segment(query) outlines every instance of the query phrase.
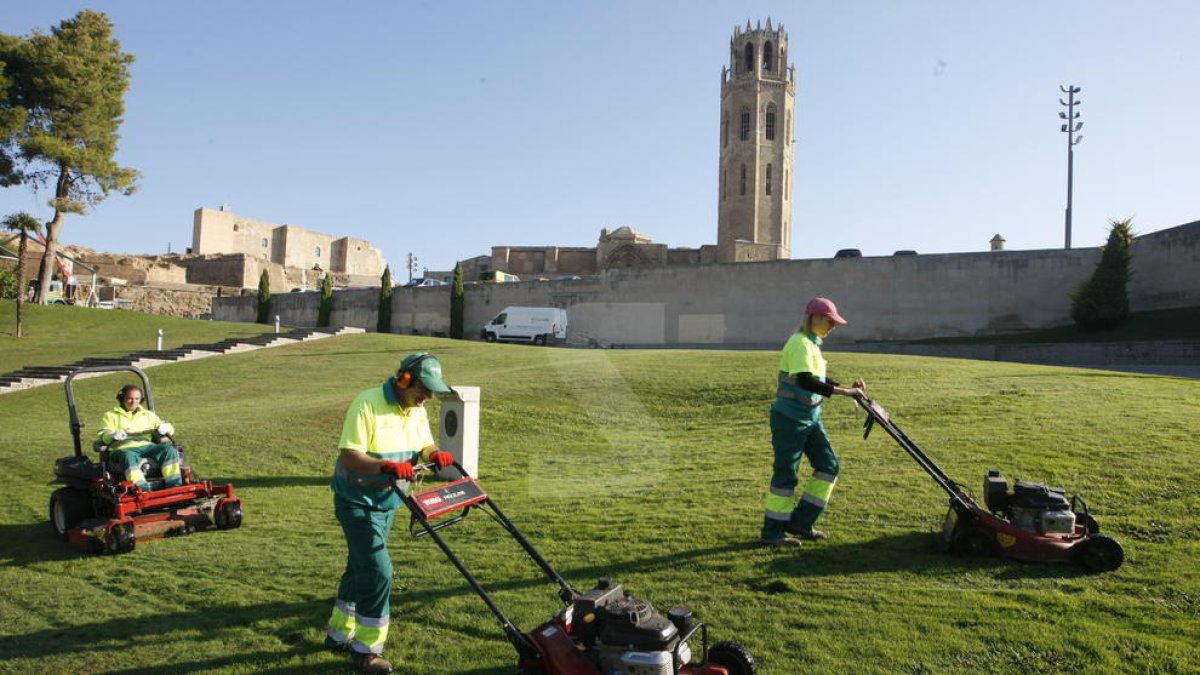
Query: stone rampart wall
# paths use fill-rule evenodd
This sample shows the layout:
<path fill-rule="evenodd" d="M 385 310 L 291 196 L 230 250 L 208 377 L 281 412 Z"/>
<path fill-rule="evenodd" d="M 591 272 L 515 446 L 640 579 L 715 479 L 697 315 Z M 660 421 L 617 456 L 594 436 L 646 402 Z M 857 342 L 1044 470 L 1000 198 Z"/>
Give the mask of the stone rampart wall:
<path fill-rule="evenodd" d="M 586 280 L 467 285 L 464 331 L 475 339 L 484 323 L 507 306 L 556 306 L 568 309 L 570 342 L 594 340 L 623 344 L 695 344 L 778 345 L 797 327 L 807 299 L 819 295 L 833 297 L 850 323 L 835 333 L 833 343 L 994 334 L 1069 324 L 1071 291 L 1091 275 L 1100 256 L 1098 249 L 1012 251 L 906 256 L 775 261 L 678 267 L 610 269 Z M 1130 300 L 1135 311 L 1200 305 L 1200 221 L 1137 238 L 1134 245 Z M 393 298 L 393 333 L 449 333 L 449 287 L 397 289 Z M 334 306 L 333 325 L 374 329 L 378 290 L 338 292 Z M 286 325 L 313 325 L 319 294 L 296 294 L 297 309 L 280 310 Z M 218 299 L 214 304 L 215 319 L 242 320 L 241 299 Z"/>

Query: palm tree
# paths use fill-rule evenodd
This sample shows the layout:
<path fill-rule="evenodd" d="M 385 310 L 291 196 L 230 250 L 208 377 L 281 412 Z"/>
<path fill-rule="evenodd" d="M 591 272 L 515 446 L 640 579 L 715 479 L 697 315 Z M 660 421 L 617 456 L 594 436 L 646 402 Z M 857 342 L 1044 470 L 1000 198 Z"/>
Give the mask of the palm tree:
<path fill-rule="evenodd" d="M 37 231 L 40 227 L 40 223 L 31 215 L 22 211 L 7 216 L 2 222 L 5 227 L 19 233 L 18 257 L 18 290 L 16 300 L 16 338 L 22 337 L 22 310 L 25 298 L 26 277 L 25 260 L 28 234 L 32 231 Z"/>

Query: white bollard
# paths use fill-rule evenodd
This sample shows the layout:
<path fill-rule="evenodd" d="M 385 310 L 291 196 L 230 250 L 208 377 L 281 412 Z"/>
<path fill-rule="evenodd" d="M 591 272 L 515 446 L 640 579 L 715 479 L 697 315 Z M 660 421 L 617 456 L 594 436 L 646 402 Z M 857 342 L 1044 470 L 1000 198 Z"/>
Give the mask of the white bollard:
<path fill-rule="evenodd" d="M 162 329 L 158 329 L 157 332 L 156 351 L 162 351 L 163 347 L 163 334 L 164 334 Z"/>
<path fill-rule="evenodd" d="M 275 315 L 275 329 L 274 331 L 277 335 L 280 331 L 280 319 L 279 315 Z"/>
<path fill-rule="evenodd" d="M 453 386 L 451 393 L 438 395 L 441 407 L 441 417 L 439 449 L 451 453 L 457 462 L 473 477 L 478 477 L 479 441 L 479 419 L 480 387 L 468 386 Z M 457 472 L 452 469 L 442 471 L 442 478 L 458 478 Z"/>

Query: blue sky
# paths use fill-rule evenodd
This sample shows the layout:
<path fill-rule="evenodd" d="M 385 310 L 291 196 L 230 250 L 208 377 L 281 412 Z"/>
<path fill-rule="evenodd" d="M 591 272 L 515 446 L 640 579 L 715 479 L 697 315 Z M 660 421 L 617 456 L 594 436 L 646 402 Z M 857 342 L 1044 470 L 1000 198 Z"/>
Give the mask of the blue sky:
<path fill-rule="evenodd" d="M 138 193 L 112 197 L 64 226 L 63 241 L 106 251 L 136 253 L 180 252 L 190 245 L 193 210 L 226 205 L 241 216 L 367 239 L 382 250 L 400 280 L 408 252 L 436 271 L 500 245 L 594 246 L 601 229 L 628 225 L 662 244 L 691 247 L 716 243 L 719 84 L 734 25 L 771 21 L 786 28 L 798 80 L 792 257 L 821 259 L 850 246 L 876 256 L 907 248 L 929 253 L 985 250 L 997 232 L 1016 250 L 1062 247 L 1066 190 L 1066 134 L 1059 132 L 1059 85 L 1078 85 L 1083 140 L 1075 149 L 1073 246 L 1102 245 L 1111 219 L 1131 217 L 1139 234 L 1200 220 L 1200 123 L 1200 3 L 1189 0 L 1068 0 L 1064 1 L 872 0 L 753 2 L 736 0 L 246 1 L 210 0 L 205 2 L 28 0 L 4 3 L 0 32 L 23 35 L 48 29 L 86 7 L 108 13 L 124 50 L 135 55 L 118 160 L 144 174 Z M 23 209 L 46 221 L 46 198 L 23 187 L 0 190 L 0 215 Z"/>

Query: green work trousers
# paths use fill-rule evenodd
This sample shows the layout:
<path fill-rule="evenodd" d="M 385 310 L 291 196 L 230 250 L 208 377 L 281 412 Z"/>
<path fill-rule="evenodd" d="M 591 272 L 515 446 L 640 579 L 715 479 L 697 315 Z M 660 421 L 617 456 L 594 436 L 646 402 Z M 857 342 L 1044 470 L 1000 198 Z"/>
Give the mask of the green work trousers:
<path fill-rule="evenodd" d="M 150 444 L 139 447 L 113 451 L 111 456 L 116 468 L 123 472 L 124 478 L 145 490 L 150 489 L 141 467 L 141 460 L 146 457 L 157 463 L 166 487 L 175 487 L 182 484 L 179 453 L 175 446 L 168 444 Z"/>
<path fill-rule="evenodd" d="M 362 507 L 335 496 L 335 514 L 343 529 L 348 549 L 346 568 L 341 578 L 334 612 L 331 618 L 329 634 L 336 642 L 347 643 L 355 651 L 362 653 L 380 653 L 386 639 L 390 609 L 390 599 L 393 577 L 393 566 L 387 547 L 387 540 L 395 518 L 395 508 L 383 511 Z"/>
<path fill-rule="evenodd" d="M 784 536 L 786 528 L 810 530 L 824 511 L 832 492 L 839 469 L 839 462 L 820 418 L 820 408 L 815 408 L 811 416 L 800 420 L 772 411 L 770 415 L 770 424 L 774 454 L 773 472 L 766 502 L 766 511 L 761 533 L 763 539 L 778 539 Z M 797 503 L 795 494 L 799 481 L 798 472 L 801 456 L 806 457 L 814 471 Z"/>

